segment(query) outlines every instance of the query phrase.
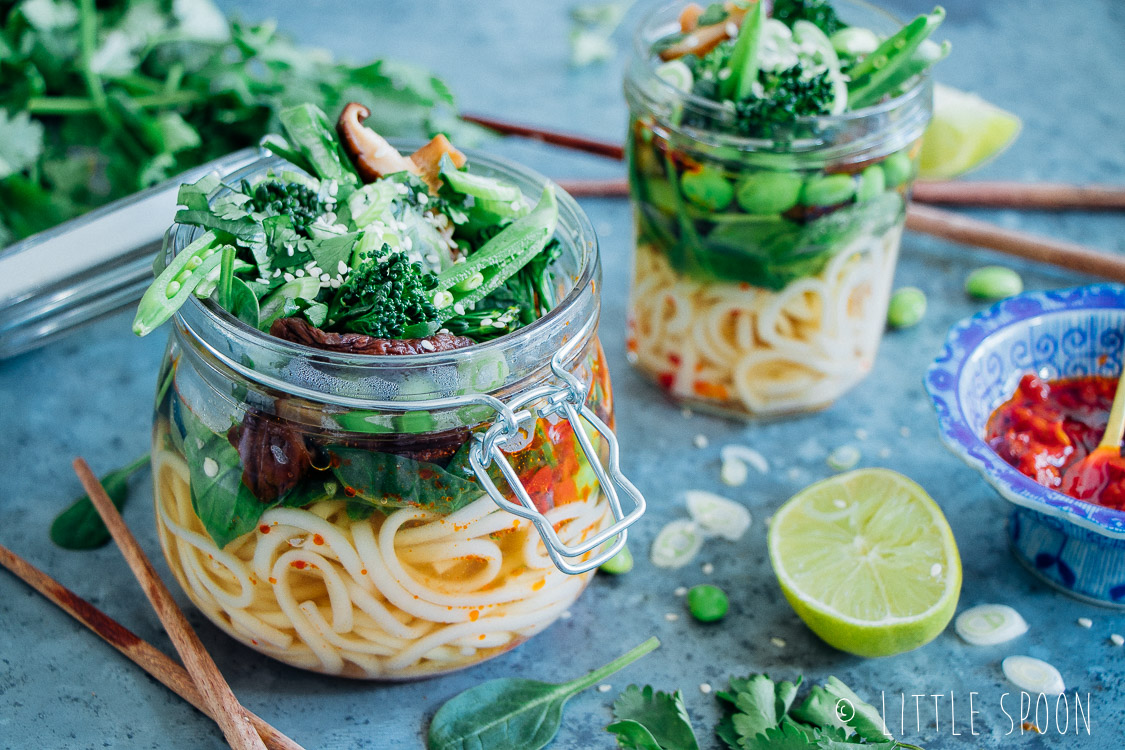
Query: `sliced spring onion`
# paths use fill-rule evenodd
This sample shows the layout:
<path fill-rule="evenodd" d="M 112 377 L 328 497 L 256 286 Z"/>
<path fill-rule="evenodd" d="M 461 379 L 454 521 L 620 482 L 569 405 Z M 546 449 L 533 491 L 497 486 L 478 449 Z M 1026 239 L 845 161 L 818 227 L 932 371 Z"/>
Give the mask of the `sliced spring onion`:
<path fill-rule="evenodd" d="M 1065 685 L 1062 676 L 1054 666 L 1044 661 L 1027 656 L 1018 655 L 1005 658 L 1002 663 L 1002 669 L 1008 680 L 1021 689 L 1033 694 L 1058 695 L 1065 691 Z"/>
<path fill-rule="evenodd" d="M 694 79 L 692 72 L 684 62 L 679 59 L 675 59 L 664 63 L 657 67 L 655 71 L 655 74 L 678 89 L 687 92 L 692 90 Z"/>
<path fill-rule="evenodd" d="M 745 483 L 748 477 L 748 469 L 746 463 L 737 458 L 729 458 L 723 460 L 721 465 L 720 478 L 723 483 L 730 487 L 740 486 Z"/>
<path fill-rule="evenodd" d="M 694 522 L 685 520 L 677 520 L 668 524 L 659 532 L 652 545 L 650 556 L 654 565 L 663 568 L 679 568 L 689 563 L 699 551 L 703 542 L 703 535 Z"/>
<path fill-rule="evenodd" d="M 994 604 L 984 604 L 965 610 L 956 618 L 955 629 L 958 635 L 969 644 L 979 646 L 994 645 L 1012 640 L 1028 631 L 1028 624 L 1018 612 L 1009 606 Z"/>
<path fill-rule="evenodd" d="M 751 525 L 751 515 L 745 507 L 738 503 L 713 493 L 700 490 L 692 490 L 685 493 L 686 504 L 693 520 L 704 532 L 731 540 L 737 540 L 743 536 Z"/>
<path fill-rule="evenodd" d="M 722 447 L 720 451 L 721 460 L 725 461 L 729 459 L 736 459 L 741 461 L 752 467 L 762 474 L 768 473 L 770 468 L 768 460 L 759 452 L 747 446 L 736 444 L 731 444 Z"/>
<path fill-rule="evenodd" d="M 861 454 L 858 448 L 853 445 L 848 444 L 839 447 L 832 451 L 825 461 L 829 467 L 836 471 L 846 471 L 855 467 L 859 462 L 861 458 Z"/>

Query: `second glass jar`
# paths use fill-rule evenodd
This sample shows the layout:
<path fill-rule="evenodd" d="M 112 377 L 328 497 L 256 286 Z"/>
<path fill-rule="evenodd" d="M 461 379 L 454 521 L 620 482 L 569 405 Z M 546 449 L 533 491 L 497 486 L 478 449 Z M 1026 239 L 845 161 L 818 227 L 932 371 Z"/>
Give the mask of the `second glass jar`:
<path fill-rule="evenodd" d="M 861 380 L 871 370 L 882 334 L 905 217 L 905 207 L 916 172 L 920 140 L 931 113 L 931 81 L 924 77 L 899 98 L 843 115 L 807 118 L 769 140 L 737 135 L 731 109 L 682 91 L 657 75 L 653 43 L 676 30 L 680 3 L 654 11 L 639 28 L 625 86 L 631 116 L 627 142 L 630 186 L 636 226 L 636 247 L 627 344 L 629 359 L 673 398 L 686 405 L 739 417 L 770 417 L 824 408 Z M 863 4 L 842 2 L 837 5 L 857 23 L 877 30 L 898 28 L 889 16 Z"/>

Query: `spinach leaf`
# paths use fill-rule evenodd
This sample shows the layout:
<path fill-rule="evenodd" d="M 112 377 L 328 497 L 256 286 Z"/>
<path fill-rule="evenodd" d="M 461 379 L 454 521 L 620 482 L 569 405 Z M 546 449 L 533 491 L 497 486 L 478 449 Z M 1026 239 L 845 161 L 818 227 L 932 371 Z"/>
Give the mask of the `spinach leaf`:
<path fill-rule="evenodd" d="M 363 502 L 379 509 L 391 509 L 405 507 L 417 507 L 445 514 L 455 511 L 481 495 L 483 491 L 478 484 L 449 472 L 435 464 L 390 454 L 340 446 L 328 446 L 327 451 L 335 457 L 333 470 L 347 495 L 355 502 Z"/>
<path fill-rule="evenodd" d="M 239 454 L 224 435 L 215 434 L 187 408 L 181 408 L 180 412 L 185 429 L 184 448 L 189 469 L 191 493 L 193 508 L 207 532 L 220 548 L 253 529 L 266 509 L 273 506 L 260 502 L 242 481 L 242 467 Z"/>
<path fill-rule="evenodd" d="M 660 646 L 659 639 L 652 637 L 617 659 L 585 676 L 566 683 L 556 684 L 517 678 L 505 678 L 482 683 L 459 694 L 440 707 L 430 725 L 427 746 L 429 750 L 537 750 L 547 745 L 554 737 L 560 726 L 563 707 L 572 696 L 594 685 Z"/>
<path fill-rule="evenodd" d="M 75 550 L 85 550 L 101 547 L 111 539 L 110 534 L 93 505 L 88 495 L 83 494 L 55 518 L 50 528 L 50 537 L 54 543 L 66 549 Z M 128 481 L 133 474 L 149 463 L 150 457 L 147 453 L 125 466 L 107 473 L 99 481 L 118 510 L 122 509 L 128 497 Z"/>
<path fill-rule="evenodd" d="M 655 692 L 651 686 L 640 687 L 631 684 L 615 701 L 613 711 L 616 722 L 607 726 L 606 730 L 616 735 L 619 747 L 641 750 L 698 750 L 699 746 L 686 711 L 681 693 L 677 691 L 673 693 Z"/>

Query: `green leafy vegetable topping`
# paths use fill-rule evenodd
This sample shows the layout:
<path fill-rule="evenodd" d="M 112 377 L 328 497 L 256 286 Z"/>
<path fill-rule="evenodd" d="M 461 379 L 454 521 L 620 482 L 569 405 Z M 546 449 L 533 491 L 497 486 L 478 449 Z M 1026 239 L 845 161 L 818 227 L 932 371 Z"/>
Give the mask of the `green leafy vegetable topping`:
<path fill-rule="evenodd" d="M 740 132 L 749 136 L 772 137 L 779 128 L 793 124 L 801 117 L 824 115 L 830 113 L 835 96 L 830 75 L 827 71 L 809 75 L 799 64 L 777 73 L 767 73 L 760 76 L 761 95 L 744 99 L 736 103 L 737 123 Z"/>

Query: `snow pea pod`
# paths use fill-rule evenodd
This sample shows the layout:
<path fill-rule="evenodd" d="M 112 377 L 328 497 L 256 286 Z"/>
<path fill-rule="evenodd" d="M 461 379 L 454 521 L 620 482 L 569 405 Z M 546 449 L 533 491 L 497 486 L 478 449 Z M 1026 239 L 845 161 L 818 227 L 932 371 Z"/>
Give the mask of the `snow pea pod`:
<path fill-rule="evenodd" d="M 146 335 L 162 324 L 173 315 L 208 274 L 218 266 L 222 258 L 221 248 L 224 244 L 213 231 L 208 231 L 179 253 L 176 257 L 158 276 L 142 297 L 132 327 L 133 332 L 140 337 Z"/>
<path fill-rule="evenodd" d="M 875 101 L 891 89 L 886 83 L 898 76 L 902 67 L 908 65 L 918 48 L 944 20 L 945 10 L 938 5 L 930 14 L 920 15 L 882 43 L 876 50 L 858 63 L 849 73 L 851 80 L 849 87 L 849 106 L 854 109 L 864 101 Z"/>

